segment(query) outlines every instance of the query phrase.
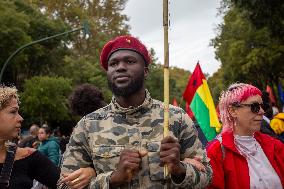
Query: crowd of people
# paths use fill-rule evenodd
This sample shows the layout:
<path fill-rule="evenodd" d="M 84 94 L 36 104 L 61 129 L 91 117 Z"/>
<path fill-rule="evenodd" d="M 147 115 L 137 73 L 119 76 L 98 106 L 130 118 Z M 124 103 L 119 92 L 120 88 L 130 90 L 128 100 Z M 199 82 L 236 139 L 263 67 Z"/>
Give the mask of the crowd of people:
<path fill-rule="evenodd" d="M 275 120 L 283 118 L 281 112 L 273 116 L 272 106 L 267 99 L 267 95 L 251 84 L 239 83 L 234 83 L 221 93 L 219 103 L 220 118 L 223 128 L 220 134 L 204 148 L 192 121 L 182 108 L 169 105 L 169 136 L 163 136 L 164 108 L 162 102 L 152 98 L 150 93 L 145 86 L 145 81 L 150 73 L 149 68 L 151 62 L 147 47 L 136 38 L 131 36 L 120 36 L 106 43 L 102 50 L 100 60 L 101 66 L 105 71 L 109 87 L 114 95 L 109 105 L 105 103 L 101 92 L 94 85 L 86 84 L 77 87 L 69 98 L 72 111 L 80 116 L 80 120 L 75 127 L 67 145 L 62 145 L 63 137 L 58 134 L 53 134 L 50 128 L 44 125 L 40 127 L 34 123 L 30 128 L 30 135 L 18 143 L 14 141 L 18 136 L 23 119 L 19 114 L 19 99 L 16 87 L 0 86 L 0 166 L 1 170 L 0 181 L 0 188 L 19 189 L 32 188 L 37 182 L 43 184 L 38 186 L 61 189 L 70 188 L 140 188 L 207 188 L 266 189 L 270 188 L 279 189 L 284 187 L 284 144 L 281 138 L 284 128 Z"/>

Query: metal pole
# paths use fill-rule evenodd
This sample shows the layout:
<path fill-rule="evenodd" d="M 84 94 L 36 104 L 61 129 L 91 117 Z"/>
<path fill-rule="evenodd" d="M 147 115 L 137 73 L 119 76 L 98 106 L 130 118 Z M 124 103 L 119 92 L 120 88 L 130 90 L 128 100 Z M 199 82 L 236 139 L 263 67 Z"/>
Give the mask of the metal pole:
<path fill-rule="evenodd" d="M 16 55 L 22 50 L 27 47 L 40 42 L 48 40 L 54 38 L 71 33 L 84 29 L 84 34 L 87 34 L 88 32 L 88 26 L 86 22 L 85 22 L 83 26 L 79 28 L 78 28 L 68 31 L 58 34 L 44 38 L 31 42 L 22 46 L 12 53 L 5 62 L 1 70 L 0 77 L 0 84 L 2 81 L 2 77 L 5 70 L 8 64 L 12 58 Z"/>

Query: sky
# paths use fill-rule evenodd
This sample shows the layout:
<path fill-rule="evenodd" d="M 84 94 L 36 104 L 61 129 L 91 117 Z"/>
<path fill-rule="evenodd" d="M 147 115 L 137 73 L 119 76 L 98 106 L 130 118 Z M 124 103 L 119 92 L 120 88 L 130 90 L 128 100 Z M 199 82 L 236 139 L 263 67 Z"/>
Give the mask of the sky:
<path fill-rule="evenodd" d="M 170 66 L 176 66 L 192 72 L 193 71 L 198 60 L 203 72 L 211 75 L 219 69 L 220 63 L 215 58 L 214 48 L 209 45 L 211 40 L 217 35 L 216 30 L 217 25 L 222 22 L 222 17 L 217 15 L 217 9 L 219 6 L 221 0 L 169 0 L 169 17 L 170 21 L 169 34 L 169 62 Z M 123 14 L 126 14 L 130 19 L 127 23 L 131 28 L 130 33 L 134 36 L 138 37 L 148 48 L 154 48 L 159 62 L 163 64 L 164 48 L 163 13 L 163 0 L 128 0 Z"/>

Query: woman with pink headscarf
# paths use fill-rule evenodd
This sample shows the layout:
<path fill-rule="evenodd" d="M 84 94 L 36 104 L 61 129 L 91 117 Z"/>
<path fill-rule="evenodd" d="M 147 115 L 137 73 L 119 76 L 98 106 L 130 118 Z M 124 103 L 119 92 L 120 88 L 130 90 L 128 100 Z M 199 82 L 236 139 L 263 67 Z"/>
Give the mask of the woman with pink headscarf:
<path fill-rule="evenodd" d="M 282 189 L 284 185 L 284 145 L 278 140 L 259 132 L 264 111 L 262 105 L 261 91 L 257 88 L 251 85 L 242 83 L 237 83 L 231 85 L 228 89 L 221 94 L 219 103 L 221 122 L 222 120 L 223 128 L 222 133 L 207 147 L 207 151 L 213 171 L 213 177 L 211 185 L 207 188 L 211 188 L 250 189 L 273 189 Z"/>

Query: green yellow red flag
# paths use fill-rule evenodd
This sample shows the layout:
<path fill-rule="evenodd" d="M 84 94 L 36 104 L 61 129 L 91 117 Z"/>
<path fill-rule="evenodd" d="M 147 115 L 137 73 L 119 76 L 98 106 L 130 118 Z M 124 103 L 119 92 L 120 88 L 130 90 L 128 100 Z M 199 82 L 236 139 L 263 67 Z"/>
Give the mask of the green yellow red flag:
<path fill-rule="evenodd" d="M 189 79 L 187 86 L 183 94 L 183 98 L 188 102 L 196 120 L 200 126 L 208 141 L 209 141 L 215 138 L 216 134 L 221 131 L 221 125 L 218 119 L 216 110 L 214 104 L 208 85 L 200 66 L 198 62 L 194 70 L 194 71 Z"/>

